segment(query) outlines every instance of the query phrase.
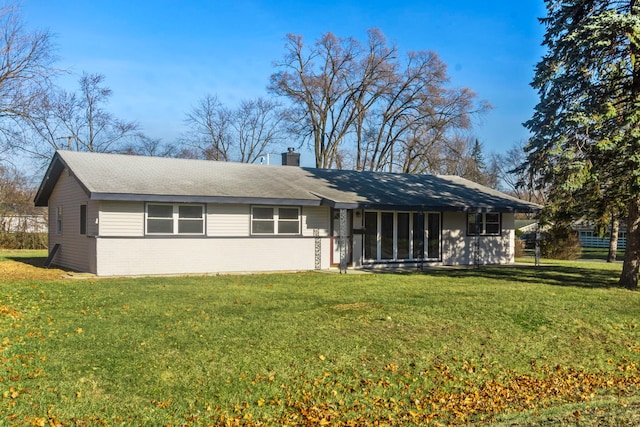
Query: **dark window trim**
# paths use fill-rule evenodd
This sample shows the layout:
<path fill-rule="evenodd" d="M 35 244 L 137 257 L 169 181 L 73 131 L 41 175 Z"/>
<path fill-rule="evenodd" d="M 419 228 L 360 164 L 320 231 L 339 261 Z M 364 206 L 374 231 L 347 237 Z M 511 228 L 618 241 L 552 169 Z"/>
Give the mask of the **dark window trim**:
<path fill-rule="evenodd" d="M 80 207 L 80 234 L 82 235 L 86 235 L 87 233 L 87 205 L 85 204 L 81 204 Z"/>
<path fill-rule="evenodd" d="M 466 235 L 470 237 L 477 236 L 500 236 L 502 233 L 502 212 L 485 212 L 483 213 L 468 213 L 466 217 Z M 488 215 L 494 215 L 492 214 L 498 215 L 498 233 L 486 233 L 486 224 L 487 226 L 486 217 Z M 481 219 L 480 223 L 482 228 L 479 233 L 470 233 L 470 222 L 469 220 L 472 215 L 476 215 L 476 218 L 480 217 Z"/>
<path fill-rule="evenodd" d="M 60 235 L 63 234 L 63 207 L 64 206 L 60 205 L 56 207 L 56 217 L 55 215 L 56 223 L 56 234 Z"/>
<path fill-rule="evenodd" d="M 145 205 L 145 217 L 144 226 L 145 236 L 176 236 L 174 237 L 183 236 L 189 237 L 198 236 L 206 236 L 206 219 L 207 213 L 205 204 L 195 203 L 168 203 L 146 202 Z M 148 209 L 150 205 L 172 206 L 172 214 L 171 218 L 172 224 L 172 232 L 165 232 L 153 233 L 148 231 L 148 222 L 149 218 L 148 213 Z M 202 216 L 202 231 L 198 233 L 179 233 L 179 222 L 181 218 L 179 216 L 179 206 L 197 206 L 201 208 Z M 189 220 L 197 221 L 197 219 L 190 218 Z M 163 219 L 159 217 L 155 219 Z"/>
<path fill-rule="evenodd" d="M 250 236 L 255 237 L 281 237 L 302 236 L 302 210 L 300 206 L 292 206 L 288 205 L 284 206 L 277 205 L 252 205 L 250 209 Z M 273 222 L 273 232 L 265 232 L 263 233 L 254 231 L 254 221 Z M 259 208 L 272 209 L 272 219 L 254 219 L 254 208 Z M 292 223 L 297 222 L 298 228 L 296 233 L 284 233 L 279 231 L 280 222 L 287 222 Z M 297 219 L 281 219 L 279 215 L 280 209 L 297 209 Z"/>

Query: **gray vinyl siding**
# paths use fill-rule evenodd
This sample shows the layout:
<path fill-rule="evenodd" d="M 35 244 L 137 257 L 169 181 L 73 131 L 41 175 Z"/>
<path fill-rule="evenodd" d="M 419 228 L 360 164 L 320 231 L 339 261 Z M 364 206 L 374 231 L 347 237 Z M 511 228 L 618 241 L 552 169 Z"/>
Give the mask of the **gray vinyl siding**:
<path fill-rule="evenodd" d="M 144 236 L 144 203 L 132 202 L 101 202 L 99 226 L 97 274 L 103 276 L 120 275 L 213 273 L 224 272 L 282 271 L 312 270 L 316 268 L 316 244 L 320 245 L 320 268 L 329 268 L 330 256 L 330 241 L 329 237 L 330 207 L 301 207 L 301 236 L 250 236 L 251 205 L 231 204 L 206 204 L 206 236 Z M 319 231 L 319 241 L 314 236 L 315 228 Z"/>
<path fill-rule="evenodd" d="M 102 201 L 101 204 L 99 221 L 99 235 L 103 237 L 144 236 L 145 207 L 143 202 Z M 250 237 L 250 224 L 251 206 L 239 204 L 206 204 L 206 237 Z M 302 236 L 313 236 L 314 229 L 319 229 L 319 236 L 329 236 L 330 207 L 302 207 L 301 214 Z"/>
<path fill-rule="evenodd" d="M 212 237 L 225 236 L 229 237 L 238 236 L 250 236 L 250 206 L 237 204 L 207 204 L 207 235 Z"/>
<path fill-rule="evenodd" d="M 302 209 L 302 236 L 313 236 L 316 229 L 319 231 L 319 235 L 324 237 L 329 236 L 330 226 L 330 208 L 326 206 L 307 206 Z"/>
<path fill-rule="evenodd" d="M 99 236 L 129 236 L 133 237 L 144 236 L 144 223 L 145 217 L 144 212 L 145 206 L 143 202 L 104 201 L 102 201 L 100 206 L 99 227 Z"/>
<path fill-rule="evenodd" d="M 99 233 L 99 220 L 100 202 L 89 200 L 87 207 L 87 235 L 96 237 Z"/>
<path fill-rule="evenodd" d="M 73 176 L 65 170 L 61 175 L 59 180 L 49 199 L 49 248 L 52 249 L 55 244 L 60 244 L 60 248 L 53 262 L 58 265 L 75 270 L 93 272 L 92 267 L 95 251 L 95 239 L 86 235 L 80 235 L 80 204 L 89 205 L 88 197 Z M 63 208 L 62 233 L 57 233 L 57 209 L 59 205 Z"/>

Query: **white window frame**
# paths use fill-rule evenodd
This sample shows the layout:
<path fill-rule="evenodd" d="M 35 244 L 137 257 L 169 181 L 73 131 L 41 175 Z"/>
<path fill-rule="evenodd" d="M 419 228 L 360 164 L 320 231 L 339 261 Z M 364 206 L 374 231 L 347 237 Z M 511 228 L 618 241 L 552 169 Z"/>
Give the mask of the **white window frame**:
<path fill-rule="evenodd" d="M 467 221 L 467 236 L 474 236 L 478 235 L 483 236 L 497 236 L 501 235 L 502 227 L 502 214 L 499 212 L 486 212 L 484 213 L 468 213 L 466 223 Z M 471 218 L 479 218 L 480 222 L 475 225 L 480 227 L 479 233 L 470 231 Z M 497 232 L 487 232 L 487 224 L 498 225 L 498 229 Z M 487 223 L 487 215 L 498 215 L 498 221 L 496 222 L 494 221 Z"/>
<path fill-rule="evenodd" d="M 442 213 L 437 211 L 391 211 L 367 210 L 363 212 L 363 226 L 365 214 L 376 214 L 375 236 L 376 250 L 375 249 L 376 256 L 373 258 L 365 258 L 365 242 L 366 236 L 363 236 L 363 258 L 365 262 L 404 262 L 427 261 L 440 261 L 442 257 L 441 243 L 442 245 Z M 393 258 L 382 258 L 382 213 L 388 213 L 393 214 Z M 398 218 L 399 214 L 409 214 L 409 253 L 407 258 L 400 258 L 398 255 Z M 439 230 L 437 236 L 433 236 L 438 239 L 438 252 L 436 257 L 428 251 L 429 237 L 427 228 L 428 226 L 428 215 L 437 213 L 439 222 L 438 225 Z M 417 225 L 414 221 L 414 215 L 422 213 L 424 217 L 423 227 L 418 229 L 418 233 L 422 234 L 423 245 L 422 256 L 414 256 L 414 233 Z"/>
<path fill-rule="evenodd" d="M 177 204 L 165 203 L 146 203 L 145 210 L 145 234 L 155 236 L 155 235 L 162 236 L 197 236 L 205 234 L 206 226 L 206 214 L 205 205 L 201 204 L 195 204 L 181 203 Z M 149 219 L 165 219 L 169 220 L 169 217 L 149 217 L 149 206 L 172 206 L 172 214 L 170 218 L 171 224 L 171 232 L 150 232 L 148 229 Z M 202 225 L 201 231 L 197 232 L 180 232 L 180 221 L 189 221 L 200 222 Z M 199 207 L 201 210 L 201 217 L 197 218 L 184 217 L 180 217 L 180 207 L 186 207 L 184 206 L 195 207 Z"/>
<path fill-rule="evenodd" d="M 251 236 L 297 236 L 301 234 L 301 225 L 302 221 L 301 214 L 301 208 L 296 206 L 277 206 L 255 205 L 251 207 Z M 268 219 L 254 218 L 254 209 L 271 209 L 272 213 L 272 218 Z M 254 226 L 260 222 L 268 222 L 273 223 L 273 232 L 260 232 L 256 231 Z M 296 232 L 282 232 L 280 229 L 281 223 L 290 223 L 297 223 L 297 228 Z M 295 218 L 280 218 L 280 209 L 284 210 L 287 209 L 295 210 L 297 214 Z"/>

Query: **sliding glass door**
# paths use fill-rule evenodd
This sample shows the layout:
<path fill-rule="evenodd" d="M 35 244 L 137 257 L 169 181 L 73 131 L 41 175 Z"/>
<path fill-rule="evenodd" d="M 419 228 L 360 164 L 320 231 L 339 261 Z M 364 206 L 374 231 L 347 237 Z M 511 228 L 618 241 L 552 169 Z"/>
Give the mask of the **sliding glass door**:
<path fill-rule="evenodd" d="M 378 211 L 367 211 L 364 215 L 365 228 L 364 241 L 364 258 L 368 261 L 400 261 L 423 260 L 440 260 L 441 232 L 441 214 L 437 212 L 400 212 Z"/>

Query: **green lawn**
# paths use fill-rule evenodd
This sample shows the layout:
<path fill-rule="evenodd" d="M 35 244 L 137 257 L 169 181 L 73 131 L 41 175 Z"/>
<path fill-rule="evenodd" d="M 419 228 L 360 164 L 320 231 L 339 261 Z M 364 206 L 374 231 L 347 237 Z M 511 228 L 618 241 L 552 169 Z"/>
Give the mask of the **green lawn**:
<path fill-rule="evenodd" d="M 640 360 L 640 293 L 615 288 L 620 264 L 573 262 L 545 263 L 544 267 L 524 266 L 435 270 L 424 273 L 343 275 L 319 273 L 193 277 L 56 280 L 0 278 L 0 327 L 2 331 L 0 379 L 0 419 L 12 425 L 423 425 L 427 424 L 536 425 L 628 425 L 640 423 Z M 0 254 L 0 268 L 21 263 L 21 253 Z M 26 253 L 29 264 L 38 264 L 34 253 Z"/>
<path fill-rule="evenodd" d="M 582 248 L 582 254 L 580 258 L 590 260 L 606 260 L 608 256 L 608 248 Z M 619 249 L 616 253 L 616 257 L 617 261 L 623 261 L 624 257 L 625 249 Z"/>

